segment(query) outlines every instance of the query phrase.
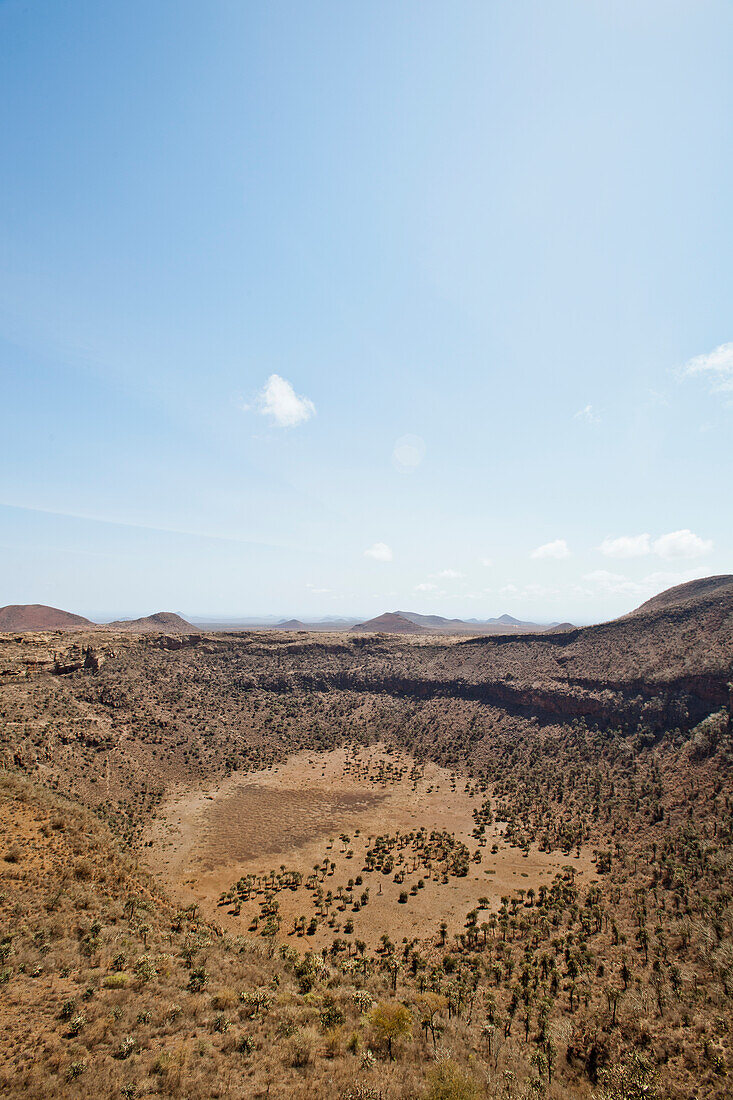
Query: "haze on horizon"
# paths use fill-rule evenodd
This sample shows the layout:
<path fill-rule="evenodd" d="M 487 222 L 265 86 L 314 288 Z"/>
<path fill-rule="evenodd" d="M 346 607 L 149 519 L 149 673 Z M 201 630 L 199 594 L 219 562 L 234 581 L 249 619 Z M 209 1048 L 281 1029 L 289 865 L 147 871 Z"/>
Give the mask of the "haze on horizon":
<path fill-rule="evenodd" d="M 732 572 L 731 438 L 733 367 L 731 6 L 719 0 L 479 3 L 249 4 L 179 2 L 59 5 L 10 1 L 0 7 L 3 242 L 0 295 L 4 447 L 0 489 L 0 604 L 45 603 L 99 619 L 142 615 L 161 608 L 216 618 L 369 616 L 400 608 L 449 617 L 591 622 L 622 614 L 662 589 L 695 577 Z"/>

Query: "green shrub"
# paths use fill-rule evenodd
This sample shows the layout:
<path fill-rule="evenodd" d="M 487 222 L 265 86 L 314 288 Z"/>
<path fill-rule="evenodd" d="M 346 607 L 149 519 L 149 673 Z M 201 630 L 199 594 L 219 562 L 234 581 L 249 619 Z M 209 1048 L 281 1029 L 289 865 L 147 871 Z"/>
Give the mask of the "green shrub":
<path fill-rule="evenodd" d="M 130 979 L 129 975 L 121 972 L 116 973 L 105 976 L 102 983 L 105 988 L 112 989 L 123 989 L 128 986 Z"/>
<path fill-rule="evenodd" d="M 340 1008 L 329 998 L 320 1014 L 320 1023 L 323 1030 L 327 1031 L 341 1026 L 345 1020 L 344 1014 Z"/>

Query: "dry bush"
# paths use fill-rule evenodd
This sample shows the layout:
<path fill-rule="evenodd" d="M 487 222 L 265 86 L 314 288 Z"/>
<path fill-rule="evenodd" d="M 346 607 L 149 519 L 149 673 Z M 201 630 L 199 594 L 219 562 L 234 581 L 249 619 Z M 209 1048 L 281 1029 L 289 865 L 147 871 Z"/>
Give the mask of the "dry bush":
<path fill-rule="evenodd" d="M 307 1027 L 297 1030 L 284 1044 L 284 1058 L 285 1064 L 298 1068 L 303 1068 L 313 1063 L 319 1043 L 319 1035 L 314 1027 Z"/>

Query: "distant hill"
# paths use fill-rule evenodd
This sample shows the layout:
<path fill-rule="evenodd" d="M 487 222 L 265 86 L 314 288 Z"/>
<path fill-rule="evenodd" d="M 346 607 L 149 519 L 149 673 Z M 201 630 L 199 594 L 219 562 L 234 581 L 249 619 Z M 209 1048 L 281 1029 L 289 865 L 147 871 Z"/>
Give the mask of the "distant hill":
<path fill-rule="evenodd" d="M 154 632 L 169 633 L 189 633 L 196 630 L 190 623 L 177 614 L 169 612 L 158 612 L 146 617 L 129 620 L 119 620 L 104 624 L 97 624 L 82 616 L 45 605 L 9 605 L 0 609 L 0 632 L 14 632 L 84 630 L 105 630 L 126 631 L 140 633 Z"/>
<path fill-rule="evenodd" d="M 481 620 L 474 618 L 467 620 L 456 618 L 447 618 L 437 615 L 422 615 L 418 613 L 398 610 L 397 614 L 417 625 L 429 628 L 432 632 L 451 633 L 511 633 L 543 631 L 557 624 L 539 624 L 532 622 L 521 621 L 508 614 L 504 614 L 498 617 Z"/>
<path fill-rule="evenodd" d="M 72 630 L 93 627 L 92 623 L 86 618 L 49 606 L 33 604 L 29 605 L 10 605 L 0 608 L 0 631 L 14 632 Z"/>
<path fill-rule="evenodd" d="M 494 618 L 483 620 L 475 618 L 465 619 L 444 617 L 439 615 L 423 615 L 415 612 L 398 610 L 387 614 L 400 616 L 417 626 L 427 628 L 429 632 L 454 635 L 463 634 L 483 635 L 488 634 L 516 634 L 542 632 L 558 625 L 554 623 L 541 624 L 521 621 L 507 614 Z M 302 620 L 295 618 L 277 621 L 273 616 L 258 618 L 224 619 L 193 618 L 194 629 L 210 632 L 236 632 L 250 630 L 278 630 L 305 631 L 315 633 L 331 633 L 350 632 L 357 627 L 364 628 L 364 622 L 357 617 L 331 616 L 316 620 Z M 389 621 L 383 629 L 389 629 Z M 398 632 L 407 632 L 402 627 Z"/>
<path fill-rule="evenodd" d="M 391 613 L 385 613 L 353 627 L 353 632 L 379 632 L 409 634 L 426 634 L 431 632 L 427 627 L 411 621 L 398 611 Z"/>
<path fill-rule="evenodd" d="M 465 621 L 454 618 L 448 618 L 437 615 L 422 615 L 418 613 L 403 611 L 397 611 L 396 614 L 404 618 L 417 625 L 438 629 L 444 629 L 454 626 L 465 626 Z"/>
<path fill-rule="evenodd" d="M 194 630 L 191 624 L 177 614 L 169 612 L 158 612 L 149 616 L 131 620 L 119 620 L 104 625 L 104 629 L 127 631 L 137 633 L 159 632 L 166 633 L 188 633 Z"/>

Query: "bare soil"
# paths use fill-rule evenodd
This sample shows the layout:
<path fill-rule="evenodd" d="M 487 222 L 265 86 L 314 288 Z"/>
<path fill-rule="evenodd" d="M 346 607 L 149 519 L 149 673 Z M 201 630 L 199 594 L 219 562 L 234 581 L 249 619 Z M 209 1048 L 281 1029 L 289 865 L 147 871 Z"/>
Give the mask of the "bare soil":
<path fill-rule="evenodd" d="M 147 836 L 152 845 L 145 848 L 148 865 L 182 905 L 199 904 L 202 914 L 234 932 L 246 932 L 259 909 L 261 890 L 235 914 L 231 906 L 218 904 L 221 895 L 247 874 L 263 879 L 282 868 L 300 873 L 304 880 L 327 860 L 330 868 L 319 878 L 324 892 L 348 891 L 348 881 L 361 875 L 363 881 L 352 890 L 356 898 L 368 887 L 369 902 L 355 912 L 351 903 L 336 909 L 336 925 L 321 922 L 315 933 L 303 936 L 309 946 L 324 947 L 353 920 L 353 936 L 373 948 L 384 933 L 397 942 L 404 937 L 435 941 L 442 920 L 448 924 L 448 938 L 463 929 L 466 913 L 485 897 L 495 912 L 503 895 L 548 883 L 569 862 L 586 883 L 596 878 L 590 852 L 581 850 L 580 858 L 541 852 L 532 844 L 528 855 L 502 842 L 503 826 L 496 822 L 486 829 L 486 844 L 480 847 L 473 835 L 473 811 L 483 799 L 467 780 L 431 763 L 417 765 L 410 755 L 378 747 L 348 747 L 322 753 L 299 752 L 284 764 L 196 789 L 179 789 L 165 800 Z M 446 831 L 482 857 L 480 864 L 470 860 L 468 875 L 443 877 L 412 857 L 408 847 L 396 853 L 395 872 L 404 871 L 404 880 L 396 884 L 393 873 L 365 872 L 365 853 L 378 835 L 408 834 L 420 829 Z M 293 935 L 294 922 L 301 916 L 308 922 L 316 911 L 313 892 L 304 886 L 278 891 L 282 936 Z M 409 890 L 421 880 L 425 884 L 413 895 Z M 401 892 L 408 891 L 407 903 L 399 902 Z"/>

